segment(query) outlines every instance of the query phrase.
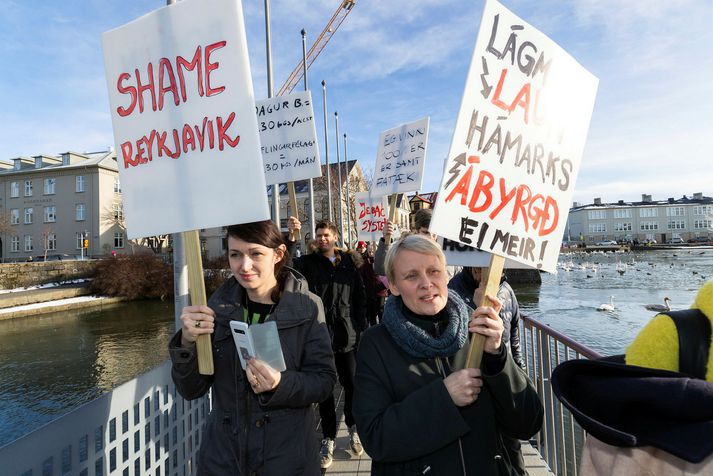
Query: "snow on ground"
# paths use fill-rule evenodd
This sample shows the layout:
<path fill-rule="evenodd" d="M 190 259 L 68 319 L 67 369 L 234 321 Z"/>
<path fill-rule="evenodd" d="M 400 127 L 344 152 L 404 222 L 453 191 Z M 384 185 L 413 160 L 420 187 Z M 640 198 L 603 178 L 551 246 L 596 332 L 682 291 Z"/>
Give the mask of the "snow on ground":
<path fill-rule="evenodd" d="M 20 292 L 38 289 L 43 289 L 62 286 L 62 285 L 83 283 L 91 280 L 89 279 L 74 279 L 76 280 L 71 280 L 53 283 L 49 283 L 27 287 L 23 287 L 10 289 L 0 289 L 0 294 L 16 292 Z"/>
<path fill-rule="evenodd" d="M 59 306 L 63 305 L 98 300 L 104 298 L 101 296 L 81 296 L 77 297 L 30 304 L 0 309 L 0 315 L 20 311 Z"/>

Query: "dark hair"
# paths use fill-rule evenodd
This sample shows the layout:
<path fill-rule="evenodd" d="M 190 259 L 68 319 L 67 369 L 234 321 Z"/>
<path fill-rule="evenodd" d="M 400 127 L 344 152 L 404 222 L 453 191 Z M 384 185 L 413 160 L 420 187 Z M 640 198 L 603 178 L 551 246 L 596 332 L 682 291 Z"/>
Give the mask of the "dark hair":
<path fill-rule="evenodd" d="M 327 228 L 332 231 L 335 236 L 339 235 L 337 227 L 335 224 L 328 220 L 320 220 L 315 226 L 315 234 L 318 229 Z"/>
<path fill-rule="evenodd" d="M 275 250 L 281 245 L 285 244 L 281 233 L 273 221 L 268 220 L 228 226 L 227 230 L 226 237 L 231 237 L 251 243 L 255 243 Z M 277 287 L 271 292 L 271 300 L 277 304 L 284 288 L 288 272 L 284 265 L 289 262 L 289 251 L 285 249 L 281 260 L 276 263 L 274 269 L 274 273 L 277 280 Z"/>
<path fill-rule="evenodd" d="M 417 232 L 421 227 L 429 228 L 431 220 L 432 214 L 432 209 L 419 209 L 415 215 L 415 228 Z"/>

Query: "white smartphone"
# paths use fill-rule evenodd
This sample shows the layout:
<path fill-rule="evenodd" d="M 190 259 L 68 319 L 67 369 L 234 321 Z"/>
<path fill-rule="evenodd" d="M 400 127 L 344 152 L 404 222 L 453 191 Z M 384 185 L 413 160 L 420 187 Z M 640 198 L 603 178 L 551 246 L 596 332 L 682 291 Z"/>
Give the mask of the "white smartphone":
<path fill-rule="evenodd" d="M 240 321 L 230 320 L 230 326 L 235 344 L 241 364 L 243 370 L 245 370 L 249 359 L 256 356 L 255 350 L 251 335 L 248 329 L 248 324 Z"/>

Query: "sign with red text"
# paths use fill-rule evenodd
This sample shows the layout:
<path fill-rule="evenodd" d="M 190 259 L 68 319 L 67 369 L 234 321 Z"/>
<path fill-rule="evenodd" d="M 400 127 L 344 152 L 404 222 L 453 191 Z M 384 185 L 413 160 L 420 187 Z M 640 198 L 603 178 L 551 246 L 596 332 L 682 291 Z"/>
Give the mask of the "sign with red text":
<path fill-rule="evenodd" d="M 186 0 L 159 9 L 121 27 L 104 33 L 102 38 L 107 82 L 119 171 L 122 187 L 128 237 L 133 238 L 270 219 L 260 148 L 260 145 L 241 3 L 234 0 Z"/>
<path fill-rule="evenodd" d="M 388 195 L 398 193 L 417 191 L 421 189 L 425 162 L 429 122 L 429 118 L 425 117 L 419 120 L 390 129 L 380 134 L 371 192 L 372 196 Z"/>
<path fill-rule="evenodd" d="M 429 231 L 447 238 L 539 269 L 554 272 L 593 108 L 598 80 L 549 38 L 493 0 L 487 0 L 485 5 L 447 160 Z"/>
<path fill-rule="evenodd" d="M 441 237 L 439 236 L 437 240 L 445 256 L 447 266 L 489 267 L 492 254 L 488 252 L 480 250 L 453 240 Z M 504 268 L 511 269 L 515 268 L 526 269 L 531 267 L 511 259 L 505 259 Z"/>
<path fill-rule="evenodd" d="M 270 184 L 284 183 L 312 178 L 321 177 L 321 166 L 315 128 L 311 95 L 309 90 L 288 95 L 256 101 L 256 109 L 266 181 Z"/>
<path fill-rule="evenodd" d="M 371 241 L 377 241 L 383 236 L 384 228 L 388 219 L 388 198 L 384 196 L 375 197 L 370 195 L 369 192 L 358 192 L 354 194 L 355 204 L 356 222 L 358 234 L 358 240 Z"/>

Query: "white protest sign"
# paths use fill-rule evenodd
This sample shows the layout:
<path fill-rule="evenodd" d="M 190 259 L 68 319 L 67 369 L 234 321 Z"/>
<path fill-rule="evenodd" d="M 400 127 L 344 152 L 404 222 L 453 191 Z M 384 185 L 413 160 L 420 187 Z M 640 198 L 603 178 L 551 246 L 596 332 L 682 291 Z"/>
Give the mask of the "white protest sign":
<path fill-rule="evenodd" d="M 274 184 L 302 180 L 321 176 L 321 166 L 315 128 L 311 95 L 309 90 L 288 95 L 256 101 L 256 109 L 266 183 Z"/>
<path fill-rule="evenodd" d="M 378 241 L 383 235 L 383 231 L 388 219 L 388 201 L 386 196 L 373 197 L 367 192 L 358 192 L 354 194 L 356 218 L 358 235 L 358 240 L 371 241 Z"/>
<path fill-rule="evenodd" d="M 445 256 L 447 265 L 452 266 L 489 267 L 492 254 L 443 237 L 438 237 L 437 240 Z M 504 268 L 511 269 L 515 268 L 526 269 L 531 267 L 522 263 L 509 259 L 505 259 Z"/>
<path fill-rule="evenodd" d="M 106 75 L 124 204 L 128 237 L 133 238 L 270 219 L 263 169 L 241 3 L 233 0 L 186 0 L 159 9 L 121 27 L 104 33 L 102 38 Z"/>
<path fill-rule="evenodd" d="M 487 0 L 485 6 L 445 169 L 430 227 L 431 232 L 525 264 L 552 272 L 555 268 L 592 112 L 598 80 L 551 40 L 493 0 Z"/>
<path fill-rule="evenodd" d="M 379 196 L 421 190 L 426 154 L 429 120 L 427 116 L 419 120 L 390 129 L 380 134 L 371 192 L 372 196 Z"/>

